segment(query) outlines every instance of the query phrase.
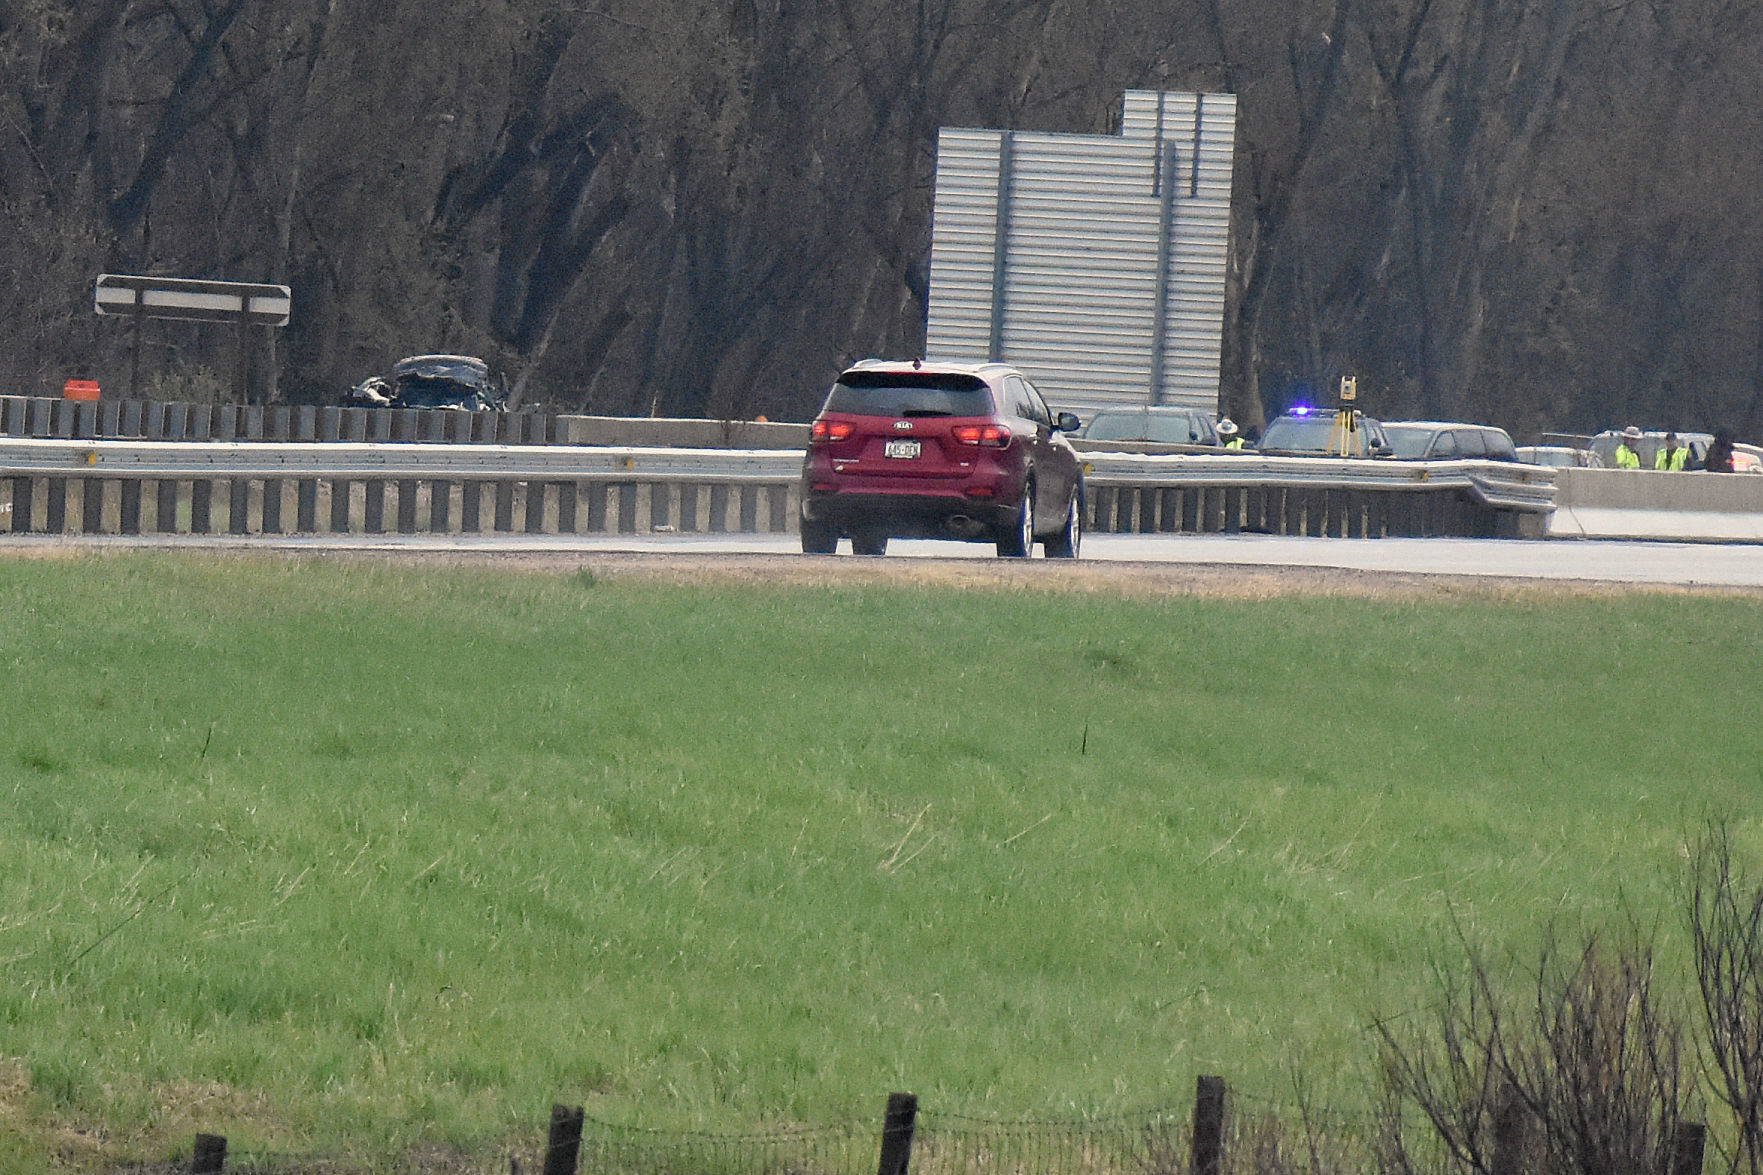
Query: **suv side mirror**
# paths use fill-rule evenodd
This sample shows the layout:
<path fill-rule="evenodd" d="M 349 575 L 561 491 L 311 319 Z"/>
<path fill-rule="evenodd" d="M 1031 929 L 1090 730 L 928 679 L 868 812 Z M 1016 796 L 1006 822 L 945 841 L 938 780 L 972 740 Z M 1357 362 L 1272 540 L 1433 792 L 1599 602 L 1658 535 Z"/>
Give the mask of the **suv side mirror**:
<path fill-rule="evenodd" d="M 1055 416 L 1054 430 L 1069 433 L 1078 431 L 1081 427 L 1080 418 L 1071 412 L 1060 412 Z"/>

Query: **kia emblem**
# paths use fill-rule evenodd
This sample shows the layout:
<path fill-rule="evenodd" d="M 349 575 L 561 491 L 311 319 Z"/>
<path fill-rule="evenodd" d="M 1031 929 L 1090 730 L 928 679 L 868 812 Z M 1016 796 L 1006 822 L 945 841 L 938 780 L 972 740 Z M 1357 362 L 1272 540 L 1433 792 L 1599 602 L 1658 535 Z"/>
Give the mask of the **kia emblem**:
<path fill-rule="evenodd" d="M 902 419 L 895 421 L 893 426 L 896 430 L 903 431 L 913 431 L 914 425 L 911 420 Z"/>

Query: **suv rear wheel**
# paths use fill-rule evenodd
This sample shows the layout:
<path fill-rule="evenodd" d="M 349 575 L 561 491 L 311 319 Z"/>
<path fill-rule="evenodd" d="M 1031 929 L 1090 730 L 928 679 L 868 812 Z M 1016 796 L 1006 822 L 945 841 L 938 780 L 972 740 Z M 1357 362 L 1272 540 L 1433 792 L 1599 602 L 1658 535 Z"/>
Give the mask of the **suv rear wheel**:
<path fill-rule="evenodd" d="M 1047 557 L 1073 559 L 1078 557 L 1081 545 L 1083 506 L 1081 495 L 1074 491 L 1069 503 L 1065 524 L 1059 534 L 1044 541 L 1044 547 Z"/>
<path fill-rule="evenodd" d="M 1034 483 L 1031 477 L 1024 484 L 1021 504 L 1008 527 L 1000 531 L 997 538 L 997 554 L 1001 557 L 1026 557 L 1030 555 L 1034 539 L 1033 521 Z"/>

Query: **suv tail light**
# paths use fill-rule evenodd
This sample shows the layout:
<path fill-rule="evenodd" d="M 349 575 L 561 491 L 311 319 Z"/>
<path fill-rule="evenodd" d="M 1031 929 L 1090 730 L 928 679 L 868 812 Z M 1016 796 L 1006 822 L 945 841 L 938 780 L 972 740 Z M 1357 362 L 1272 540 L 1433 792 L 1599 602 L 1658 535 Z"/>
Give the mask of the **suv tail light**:
<path fill-rule="evenodd" d="M 830 422 L 816 419 L 811 426 L 811 441 L 816 442 L 831 441 L 835 442 L 849 439 L 855 431 L 855 426 L 849 422 L 839 421 Z"/>
<path fill-rule="evenodd" d="M 1004 448 L 1011 444 L 1012 432 L 1006 427 L 993 424 L 986 425 L 959 425 L 951 428 L 951 434 L 956 441 L 960 443 L 985 447 Z"/>

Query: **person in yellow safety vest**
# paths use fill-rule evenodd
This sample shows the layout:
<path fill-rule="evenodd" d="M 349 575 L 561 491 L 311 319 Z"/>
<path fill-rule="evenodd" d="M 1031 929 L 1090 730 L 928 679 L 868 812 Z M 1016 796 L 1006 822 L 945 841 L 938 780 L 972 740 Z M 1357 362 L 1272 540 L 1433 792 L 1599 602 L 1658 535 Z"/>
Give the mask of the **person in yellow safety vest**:
<path fill-rule="evenodd" d="M 1216 426 L 1216 430 L 1221 446 L 1228 450 L 1240 450 L 1245 448 L 1245 441 L 1233 421 L 1227 417 L 1220 420 Z"/>
<path fill-rule="evenodd" d="M 1685 471 L 1690 449 L 1681 445 L 1675 432 L 1668 432 L 1663 446 L 1656 455 L 1654 469 L 1664 471 Z"/>
<path fill-rule="evenodd" d="M 1638 427 L 1632 425 L 1622 430 L 1620 442 L 1615 452 L 1615 468 L 1639 470 L 1641 465 L 1635 444 L 1641 439 L 1642 434 Z"/>

